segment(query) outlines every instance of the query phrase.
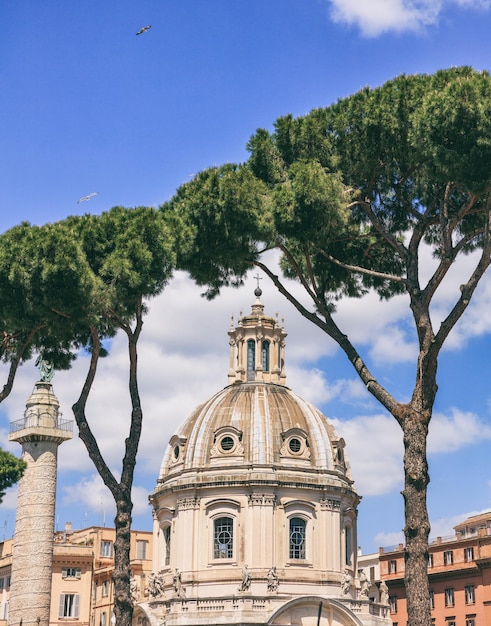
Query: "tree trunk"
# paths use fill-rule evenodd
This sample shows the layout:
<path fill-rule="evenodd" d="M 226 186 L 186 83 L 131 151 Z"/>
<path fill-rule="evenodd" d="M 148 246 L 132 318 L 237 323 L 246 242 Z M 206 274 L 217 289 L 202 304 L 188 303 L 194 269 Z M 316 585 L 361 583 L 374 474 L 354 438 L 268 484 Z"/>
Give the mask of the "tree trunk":
<path fill-rule="evenodd" d="M 115 522 L 116 536 L 114 548 L 114 568 L 113 577 L 115 597 L 114 611 L 117 626 L 131 626 L 133 614 L 133 601 L 131 595 L 131 588 L 130 581 L 131 577 L 130 558 L 131 516 L 132 507 L 131 496 L 131 492 L 127 493 L 122 493 L 116 502 L 116 513 Z"/>
<path fill-rule="evenodd" d="M 404 439 L 404 463 L 405 483 L 403 492 L 405 511 L 405 583 L 407 603 L 408 626 L 432 626 L 427 568 L 428 562 L 428 540 L 430 529 L 427 507 L 427 488 L 429 480 L 426 445 L 429 421 L 431 414 L 425 415 L 420 413 L 406 405 L 403 411 L 402 420 Z"/>

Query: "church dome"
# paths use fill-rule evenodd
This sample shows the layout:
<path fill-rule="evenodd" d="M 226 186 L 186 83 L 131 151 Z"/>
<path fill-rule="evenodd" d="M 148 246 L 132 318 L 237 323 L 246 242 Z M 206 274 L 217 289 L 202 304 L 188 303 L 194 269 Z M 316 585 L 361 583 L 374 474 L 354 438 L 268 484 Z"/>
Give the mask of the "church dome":
<path fill-rule="evenodd" d="M 344 454 L 344 440 L 339 438 L 334 428 L 318 409 L 282 384 L 255 382 L 237 382 L 220 391 L 194 410 L 188 419 L 171 440 L 164 457 L 160 473 L 160 480 L 169 480 L 173 474 L 200 469 L 214 471 L 219 467 L 243 465 L 250 467 L 258 467 L 292 470 L 300 469 L 309 470 L 317 474 L 328 473 L 342 481 L 350 483 L 350 472 Z"/>
<path fill-rule="evenodd" d="M 233 322 L 229 331 L 230 343 L 230 367 L 228 376 L 230 384 L 196 408 L 169 442 L 160 470 L 159 483 L 173 484 L 173 478 L 178 476 L 181 485 L 187 474 L 194 476 L 196 471 L 214 473 L 218 470 L 232 471 L 243 466 L 265 471 L 301 471 L 315 474 L 317 483 L 329 475 L 329 484 L 352 485 L 351 474 L 344 452 L 345 441 L 337 435 L 333 426 L 319 410 L 287 387 L 284 365 L 285 331 L 276 319 L 266 316 L 260 299 L 261 289 L 255 289 L 256 301 L 249 316 L 240 316 L 236 328 Z"/>

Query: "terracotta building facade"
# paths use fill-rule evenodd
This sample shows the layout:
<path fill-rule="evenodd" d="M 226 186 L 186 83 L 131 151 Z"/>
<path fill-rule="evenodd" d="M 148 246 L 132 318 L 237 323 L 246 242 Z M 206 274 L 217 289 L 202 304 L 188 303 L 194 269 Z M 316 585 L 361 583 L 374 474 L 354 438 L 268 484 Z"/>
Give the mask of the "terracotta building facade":
<path fill-rule="evenodd" d="M 491 512 L 470 517 L 455 527 L 455 535 L 431 541 L 429 548 L 428 571 L 433 622 L 435 626 L 489 626 L 491 622 Z M 406 600 L 404 585 L 404 561 L 403 544 L 393 549 L 380 549 L 380 575 L 388 587 L 390 614 L 394 626 L 406 626 L 407 622 Z"/>

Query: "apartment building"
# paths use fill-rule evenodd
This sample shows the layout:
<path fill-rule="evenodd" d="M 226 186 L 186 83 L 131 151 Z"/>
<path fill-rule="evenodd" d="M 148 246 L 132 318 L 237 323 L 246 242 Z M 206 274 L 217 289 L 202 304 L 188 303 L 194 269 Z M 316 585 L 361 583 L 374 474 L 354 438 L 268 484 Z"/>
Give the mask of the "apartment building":
<path fill-rule="evenodd" d="M 431 608 L 433 624 L 437 626 L 489 626 L 491 622 L 491 511 L 468 518 L 454 528 L 455 534 L 449 537 L 439 537 L 430 541 L 428 563 Z M 406 626 L 407 622 L 406 600 L 404 584 L 404 560 L 403 545 L 399 544 L 396 548 L 380 548 L 380 578 L 385 580 L 389 589 L 389 599 L 390 613 L 394 626 Z"/>
<path fill-rule="evenodd" d="M 61 626 L 69 623 L 74 626 L 110 626 L 113 611 L 114 598 L 112 581 L 115 529 L 95 526 L 73 531 L 69 523 L 64 530 L 55 533 L 51 593 L 50 626 Z M 135 602 L 144 601 L 146 590 L 146 582 L 152 566 L 152 532 L 132 530 L 131 535 L 131 543 L 130 554 Z M 7 626 L 13 539 L 0 542 L 0 626 Z"/>

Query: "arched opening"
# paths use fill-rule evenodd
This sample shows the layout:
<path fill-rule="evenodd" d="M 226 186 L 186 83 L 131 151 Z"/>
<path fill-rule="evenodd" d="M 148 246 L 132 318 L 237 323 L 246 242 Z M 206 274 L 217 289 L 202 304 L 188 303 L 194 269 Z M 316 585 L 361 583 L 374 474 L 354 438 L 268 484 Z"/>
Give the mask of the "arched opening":
<path fill-rule="evenodd" d="M 164 540 L 164 565 L 169 567 L 170 563 L 170 559 L 171 537 L 171 529 L 170 524 L 164 528 L 163 532 Z"/>
<path fill-rule="evenodd" d="M 353 557 L 353 535 L 351 526 L 345 526 L 345 563 L 350 566 L 352 565 Z"/>
<path fill-rule="evenodd" d="M 268 372 L 270 371 L 270 342 L 266 340 L 262 342 L 262 367 L 263 371 Z"/>
<path fill-rule="evenodd" d="M 255 376 L 255 340 L 247 340 L 247 380 L 254 380 Z"/>

